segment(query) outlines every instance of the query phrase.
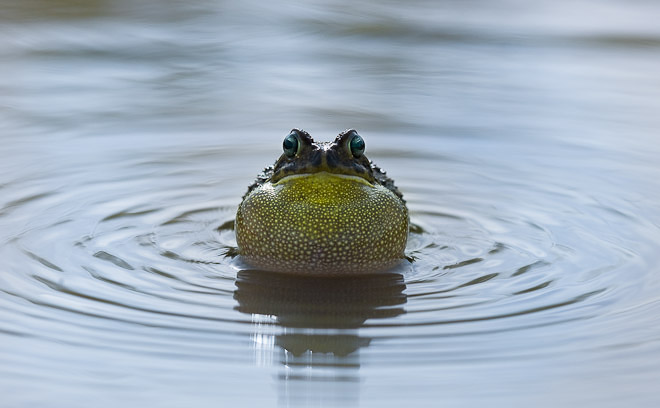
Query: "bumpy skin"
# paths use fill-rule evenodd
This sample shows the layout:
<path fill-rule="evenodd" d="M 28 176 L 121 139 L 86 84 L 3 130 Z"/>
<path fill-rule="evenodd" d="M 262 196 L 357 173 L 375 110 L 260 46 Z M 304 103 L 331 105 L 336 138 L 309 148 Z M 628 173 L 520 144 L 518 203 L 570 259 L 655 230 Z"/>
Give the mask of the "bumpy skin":
<path fill-rule="evenodd" d="M 237 211 L 236 224 L 236 236 L 240 254 L 246 262 L 258 268 L 292 273 L 321 275 L 370 273 L 385 270 L 395 265 L 403 258 L 408 232 L 408 212 L 401 194 L 384 172 L 364 156 L 354 157 L 349 146 L 351 139 L 358 134 L 353 130 L 343 132 L 331 143 L 317 143 L 304 131 L 295 129 L 291 131 L 297 138 L 300 145 L 294 157 L 283 154 L 272 167 L 267 168 L 248 189 Z"/>

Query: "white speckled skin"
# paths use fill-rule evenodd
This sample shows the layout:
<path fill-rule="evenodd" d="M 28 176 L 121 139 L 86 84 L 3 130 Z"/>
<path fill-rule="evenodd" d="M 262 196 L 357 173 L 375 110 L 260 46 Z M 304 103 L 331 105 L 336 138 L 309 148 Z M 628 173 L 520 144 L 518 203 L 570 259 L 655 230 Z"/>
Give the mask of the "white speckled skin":
<path fill-rule="evenodd" d="M 319 172 L 319 173 L 288 176 L 275 183 L 266 182 L 250 191 L 239 206 L 236 219 L 236 234 L 239 252 L 245 261 L 260 269 L 302 274 L 352 274 L 377 272 L 393 267 L 403 258 L 408 232 L 408 213 L 404 202 L 388 188 L 378 184 L 373 184 L 360 177 Z"/>

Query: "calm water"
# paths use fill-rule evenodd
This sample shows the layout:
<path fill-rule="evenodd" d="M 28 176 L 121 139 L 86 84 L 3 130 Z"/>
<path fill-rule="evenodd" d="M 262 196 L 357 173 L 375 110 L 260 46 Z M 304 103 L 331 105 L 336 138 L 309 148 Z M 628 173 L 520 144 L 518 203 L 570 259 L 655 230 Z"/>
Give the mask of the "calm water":
<path fill-rule="evenodd" d="M 660 181 L 660 5 L 647 1 L 503 2 L 285 2 L 28 0 L 1 2 L 0 27 L 0 406 L 18 407 L 123 407 L 316 406 L 563 406 L 648 407 L 660 405 Z M 413 260 L 390 274 L 342 279 L 299 278 L 247 270 L 225 254 L 236 245 L 231 225 L 238 202 L 255 175 L 279 155 L 283 136 L 298 125 L 320 140 L 331 140 L 341 130 L 354 126 L 366 139 L 368 156 L 388 171 L 408 200 L 413 226 L 407 252 Z"/>

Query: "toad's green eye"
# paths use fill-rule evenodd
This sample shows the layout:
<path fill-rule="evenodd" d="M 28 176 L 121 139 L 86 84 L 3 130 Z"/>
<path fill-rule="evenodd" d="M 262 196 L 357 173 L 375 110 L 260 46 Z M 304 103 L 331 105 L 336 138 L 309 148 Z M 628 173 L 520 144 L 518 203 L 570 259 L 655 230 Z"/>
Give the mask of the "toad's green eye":
<path fill-rule="evenodd" d="M 297 135 L 293 132 L 286 136 L 283 142 L 283 149 L 284 153 L 287 157 L 292 158 L 297 154 L 299 147 L 299 141 Z"/>
<path fill-rule="evenodd" d="M 354 134 L 350 140 L 349 144 L 351 153 L 354 157 L 358 158 L 362 156 L 364 152 L 365 148 L 365 143 L 361 136 L 360 136 L 356 133 L 354 133 Z"/>

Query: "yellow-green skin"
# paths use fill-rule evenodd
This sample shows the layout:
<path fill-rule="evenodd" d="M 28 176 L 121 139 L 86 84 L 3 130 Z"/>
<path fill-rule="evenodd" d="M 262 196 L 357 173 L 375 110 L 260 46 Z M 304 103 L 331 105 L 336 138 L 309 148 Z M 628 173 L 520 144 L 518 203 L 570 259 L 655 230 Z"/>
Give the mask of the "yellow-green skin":
<path fill-rule="evenodd" d="M 408 213 L 405 203 L 391 181 L 389 188 L 381 184 L 379 179 L 386 178 L 381 170 L 374 166 L 383 177 L 367 177 L 344 166 L 351 157 L 340 157 L 338 166 L 328 167 L 325 158 L 311 169 L 303 151 L 301 155 L 305 170 L 300 175 L 295 171 L 278 172 L 276 163 L 275 177 L 271 176 L 251 188 L 238 208 L 235 227 L 239 253 L 246 262 L 257 268 L 291 273 L 320 275 L 372 273 L 385 270 L 394 266 L 403 258 L 408 232 Z M 299 161 L 292 167 L 300 169 L 301 157 L 291 159 Z M 331 148 L 327 144 L 319 149 L 323 154 Z M 341 143 L 332 148 L 344 148 Z"/>

